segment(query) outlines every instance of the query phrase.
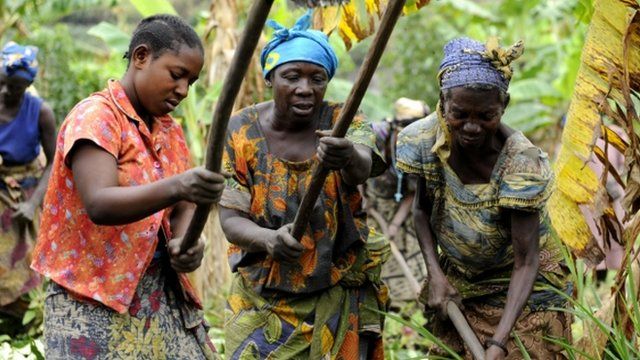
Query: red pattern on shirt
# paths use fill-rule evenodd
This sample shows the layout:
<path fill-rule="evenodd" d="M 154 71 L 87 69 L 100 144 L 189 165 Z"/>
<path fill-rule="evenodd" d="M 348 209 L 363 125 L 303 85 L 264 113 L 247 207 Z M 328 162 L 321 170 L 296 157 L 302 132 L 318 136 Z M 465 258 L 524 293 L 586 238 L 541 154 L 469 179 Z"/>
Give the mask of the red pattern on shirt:
<path fill-rule="evenodd" d="M 186 171 L 191 165 L 188 148 L 181 127 L 168 115 L 156 117 L 152 133 L 136 113 L 119 81 L 110 80 L 107 89 L 93 94 L 75 106 L 61 126 L 50 180 L 43 207 L 39 239 L 33 254 L 32 268 L 77 295 L 95 300 L 121 313 L 127 312 L 139 281 L 152 258 L 158 242 L 158 231 L 163 228 L 168 239 L 172 237 L 169 223 L 171 208 L 167 208 L 137 222 L 116 226 L 99 226 L 90 220 L 77 192 L 67 155 L 78 140 L 90 140 L 117 158 L 119 186 L 133 186 L 147 184 Z M 186 296 L 201 308 L 201 303 L 185 274 L 180 273 L 179 279 Z"/>

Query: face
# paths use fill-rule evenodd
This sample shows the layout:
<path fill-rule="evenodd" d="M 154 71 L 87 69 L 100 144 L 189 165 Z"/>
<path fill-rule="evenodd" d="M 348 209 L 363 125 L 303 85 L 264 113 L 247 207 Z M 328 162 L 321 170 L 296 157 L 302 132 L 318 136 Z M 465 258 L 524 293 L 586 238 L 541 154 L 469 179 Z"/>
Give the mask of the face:
<path fill-rule="evenodd" d="M 21 77 L 17 76 L 7 76 L 4 72 L 0 71 L 0 99 L 5 105 L 10 106 L 17 105 L 21 101 L 24 94 L 31 82 Z"/>
<path fill-rule="evenodd" d="M 146 45 L 141 45 L 134 50 L 130 66 L 135 68 L 134 85 L 139 105 L 151 115 L 157 116 L 166 114 L 174 110 L 187 95 L 190 86 L 197 80 L 203 65 L 203 55 L 199 49 L 181 45 L 178 51 L 166 50 L 158 57 L 154 59 Z"/>
<path fill-rule="evenodd" d="M 273 97 L 277 114 L 291 120 L 302 119 L 310 119 L 321 106 L 327 87 L 329 81 L 327 73 L 323 67 L 307 62 L 291 62 L 278 66 L 271 74 L 271 81 L 273 89 Z"/>
<path fill-rule="evenodd" d="M 460 87 L 449 90 L 448 96 L 444 96 L 442 100 L 443 106 L 443 115 L 449 126 L 453 142 L 458 144 L 463 148 L 475 149 L 490 145 L 493 137 L 496 133 L 500 124 L 501 117 L 509 100 L 502 100 L 498 89 L 485 90 L 471 89 Z"/>

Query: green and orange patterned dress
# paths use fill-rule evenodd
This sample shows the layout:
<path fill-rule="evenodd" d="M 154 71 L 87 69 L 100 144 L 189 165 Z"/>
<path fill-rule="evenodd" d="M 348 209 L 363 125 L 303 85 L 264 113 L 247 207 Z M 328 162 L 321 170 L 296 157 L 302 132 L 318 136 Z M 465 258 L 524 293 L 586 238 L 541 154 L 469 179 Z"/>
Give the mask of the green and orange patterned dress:
<path fill-rule="evenodd" d="M 278 262 L 263 253 L 248 253 L 231 244 L 228 257 L 234 276 L 229 296 L 225 325 L 226 337 L 226 353 L 229 359 L 352 359 L 358 356 L 360 336 L 364 334 L 377 338 L 374 359 L 383 359 L 381 334 L 384 317 L 372 309 L 385 310 L 388 302 L 387 290 L 380 278 L 381 266 L 388 257 L 389 246 L 385 238 L 374 233 L 366 224 L 366 215 L 362 209 L 362 199 L 357 187 L 342 183 L 339 172 L 331 172 L 317 201 L 301 243 L 306 249 L 296 263 Z M 270 153 L 254 106 L 245 109 L 231 120 L 227 135 L 223 162 L 224 170 L 232 174 L 220 205 L 242 212 L 258 225 L 265 228 L 276 229 L 293 222 L 299 204 L 311 180 L 312 168 L 318 162 L 317 155 L 304 162 L 292 162 L 277 158 Z M 386 168 L 375 148 L 375 138 L 369 123 L 362 116 L 356 116 L 347 135 L 351 141 L 371 148 L 374 160 L 373 176 Z M 322 106 L 318 129 L 330 129 L 339 114 L 340 105 L 324 102 Z"/>
<path fill-rule="evenodd" d="M 558 294 L 559 291 L 571 292 L 571 285 L 567 282 L 560 242 L 551 236 L 546 204 L 553 187 L 553 176 L 546 154 L 536 147 L 520 132 L 515 132 L 507 138 L 495 165 L 489 182 L 485 184 L 463 184 L 447 162 L 450 151 L 448 130 L 441 115 L 435 113 L 425 119 L 412 123 L 400 133 L 397 146 L 397 165 L 401 171 L 423 177 L 426 181 L 426 193 L 433 203 L 430 224 L 438 244 L 440 264 L 449 281 L 459 292 L 465 306 L 465 314 L 481 341 L 491 337 L 501 317 L 514 261 L 512 245 L 509 210 L 540 212 L 540 239 L 539 274 L 528 302 L 514 329 L 533 358 L 554 359 L 560 352 L 559 347 L 544 341 L 543 336 L 570 337 L 570 317 L 562 312 L 550 311 L 549 308 L 566 306 L 566 298 Z M 460 349 L 461 344 L 450 323 L 443 323 L 434 317 L 430 328 L 451 346 Z M 510 354 L 508 358 L 521 358 L 515 342 L 511 338 L 507 344 Z M 425 283 L 421 298 L 426 301 L 428 283 Z"/>

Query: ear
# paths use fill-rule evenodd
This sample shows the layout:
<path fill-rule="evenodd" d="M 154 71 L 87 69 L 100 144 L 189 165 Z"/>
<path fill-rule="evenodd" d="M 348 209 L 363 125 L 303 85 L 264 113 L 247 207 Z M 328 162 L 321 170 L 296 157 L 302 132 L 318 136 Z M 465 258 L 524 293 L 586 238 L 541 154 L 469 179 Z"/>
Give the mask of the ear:
<path fill-rule="evenodd" d="M 131 62 L 136 68 L 140 68 L 147 64 L 151 59 L 152 55 L 149 46 L 145 44 L 139 44 L 133 51 L 131 55 Z"/>
<path fill-rule="evenodd" d="M 265 84 L 267 87 L 268 88 L 272 88 L 272 81 L 271 83 L 270 79 L 265 79 Z"/>
<path fill-rule="evenodd" d="M 506 108 L 510 102 L 510 95 L 507 91 L 505 98 L 504 105 L 505 110 Z"/>

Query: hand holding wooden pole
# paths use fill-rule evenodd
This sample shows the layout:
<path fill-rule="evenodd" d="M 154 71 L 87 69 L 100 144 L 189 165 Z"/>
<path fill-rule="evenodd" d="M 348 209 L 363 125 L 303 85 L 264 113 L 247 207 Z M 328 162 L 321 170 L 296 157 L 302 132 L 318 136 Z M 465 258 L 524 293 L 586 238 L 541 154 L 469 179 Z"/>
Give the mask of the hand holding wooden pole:
<path fill-rule="evenodd" d="M 241 38 L 224 81 L 220 96 L 215 109 L 208 138 L 205 165 L 207 169 L 216 172 L 220 172 L 227 126 L 238 93 L 267 19 L 273 0 L 256 0 L 251 9 Z M 199 205 L 196 209 L 194 215 L 184 236 L 180 248 L 182 254 L 195 244 L 201 233 L 206 223 L 211 206 Z"/>
<path fill-rule="evenodd" d="M 331 136 L 336 137 L 344 137 L 350 125 L 353 118 L 356 114 L 379 62 L 397 20 L 401 14 L 406 0 L 390 0 L 382 18 L 380 26 L 362 66 L 359 72 L 355 83 L 340 114 L 336 123 L 333 128 Z M 307 192 L 302 200 L 295 218 L 293 228 L 291 233 L 294 238 L 300 240 L 308 223 L 314 205 L 324 185 L 325 180 L 329 173 L 329 170 L 321 166 L 317 166 L 314 170 L 311 183 Z"/>

